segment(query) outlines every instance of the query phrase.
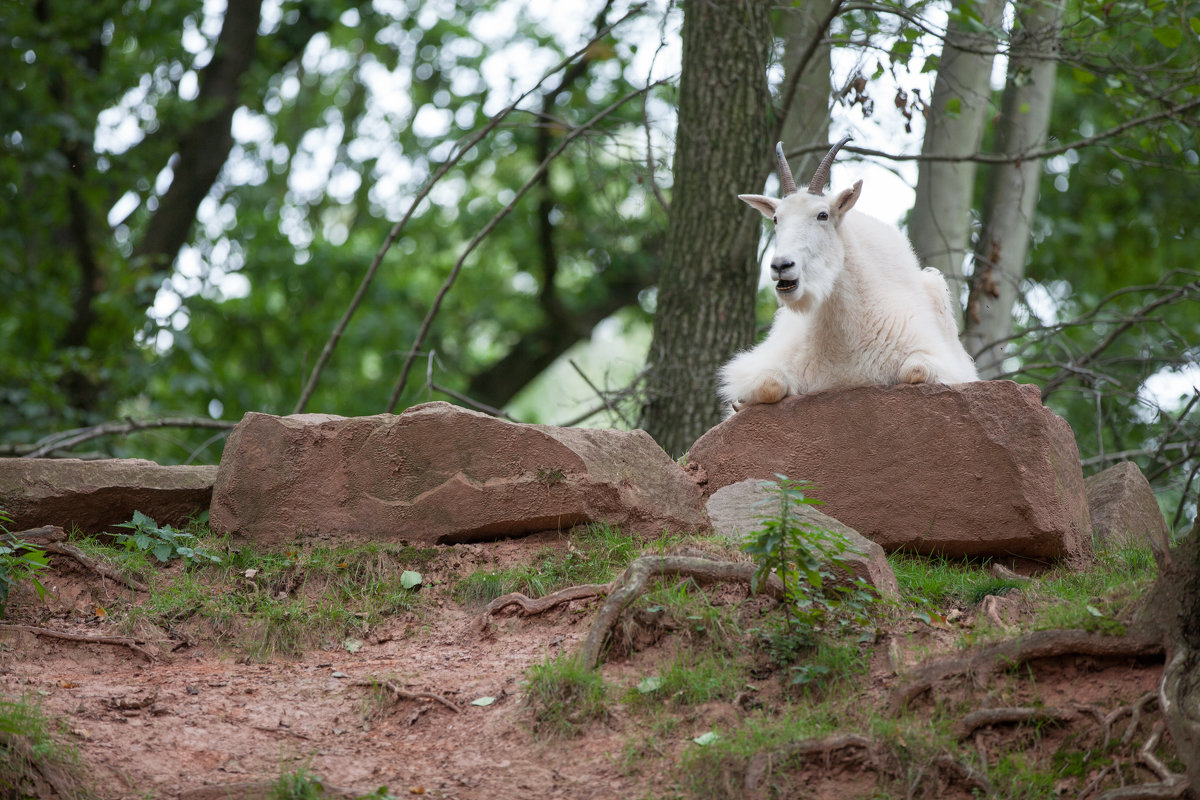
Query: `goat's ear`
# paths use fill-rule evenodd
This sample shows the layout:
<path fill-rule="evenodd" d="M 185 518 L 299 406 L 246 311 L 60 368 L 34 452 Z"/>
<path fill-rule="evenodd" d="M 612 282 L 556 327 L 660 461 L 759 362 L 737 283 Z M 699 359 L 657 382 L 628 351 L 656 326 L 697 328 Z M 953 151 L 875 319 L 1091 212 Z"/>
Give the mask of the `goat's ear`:
<path fill-rule="evenodd" d="M 861 193 L 862 184 L 862 180 L 857 180 L 850 189 L 847 189 L 840 193 L 833 204 L 833 211 L 839 219 L 855 205 Z"/>
<path fill-rule="evenodd" d="M 761 195 L 743 194 L 737 196 L 743 201 L 760 212 L 764 216 L 771 220 L 774 217 L 778 203 L 777 199 Z"/>

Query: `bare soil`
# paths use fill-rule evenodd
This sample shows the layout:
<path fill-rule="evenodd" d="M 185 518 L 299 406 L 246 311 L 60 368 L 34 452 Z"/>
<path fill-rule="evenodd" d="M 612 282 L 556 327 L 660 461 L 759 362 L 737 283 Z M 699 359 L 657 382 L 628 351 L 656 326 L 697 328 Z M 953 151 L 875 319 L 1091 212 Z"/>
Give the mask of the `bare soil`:
<path fill-rule="evenodd" d="M 714 729 L 731 729 L 750 708 L 743 700 L 680 709 L 675 733 L 635 759 L 626 757 L 632 742 L 645 740 L 647 716 L 615 701 L 607 721 L 593 723 L 581 737 L 548 741 L 534 734 L 521 691 L 530 666 L 579 648 L 600 603 L 581 601 L 535 617 L 500 616 L 481 630 L 478 609 L 459 606 L 435 585 L 421 611 L 390 619 L 363 639 L 355 653 L 339 643 L 295 657 L 258 663 L 199 640 L 182 647 L 164 631 L 148 631 L 142 640 L 153 661 L 123 646 L 49 639 L 21 630 L 0 631 L 0 695 L 37 697 L 46 716 L 58 720 L 81 752 L 90 789 L 103 798 L 186 798 L 261 797 L 280 775 L 302 766 L 334 792 L 356 797 L 386 787 L 395 797 L 424 795 L 441 798 L 626 798 L 678 796 L 679 764 L 693 737 Z M 1107 660 L 1070 656 L 1034 663 L 1020 677 L 978 684 L 960 680 L 938 699 L 974 707 L 1021 704 L 1079 709 L 1080 720 L 1031 734 L 1025 729 L 999 725 L 974 734 L 975 745 L 984 756 L 1016 748 L 1051 753 L 1068 737 L 1102 736 L 1094 717 L 1131 703 L 1157 687 L 1162 664 L 1140 659 Z M 91 635 L 125 633 L 95 611 L 130 592 L 56 557 L 46 583 L 54 597 L 42 602 L 27 588 L 13 599 L 5 622 Z M 906 771 L 923 797 L 932 789 L 912 765 L 897 764 L 895 754 L 873 754 L 873 764 L 841 752 L 811 760 L 788 777 L 786 796 L 847 799 L 876 792 L 879 771 Z M 882 707 L 900 672 L 949 648 L 952 633 L 909 619 L 874 644 L 861 702 Z M 529 560 L 546 542 L 533 539 L 444 548 L 428 577 L 465 575 L 478 565 Z M 631 687 L 679 644 L 670 634 L 602 667 L 608 683 Z M 780 708 L 786 701 L 777 674 L 754 679 L 755 706 Z M 1081 797 L 1093 775 L 1064 777 L 1055 790 L 1060 796 Z M 971 797 L 967 784 L 942 776 L 935 797 Z M 412 696 L 399 698 L 370 684 L 385 680 Z M 723 590 L 727 603 L 746 599 L 743 587 Z M 970 609 L 953 624 L 970 626 L 979 611 Z M 1153 715 L 1147 714 L 1134 746 L 1146 737 Z M 909 713 L 929 714 L 927 697 Z M 1127 716 L 1112 731 L 1118 739 L 1130 720 Z"/>

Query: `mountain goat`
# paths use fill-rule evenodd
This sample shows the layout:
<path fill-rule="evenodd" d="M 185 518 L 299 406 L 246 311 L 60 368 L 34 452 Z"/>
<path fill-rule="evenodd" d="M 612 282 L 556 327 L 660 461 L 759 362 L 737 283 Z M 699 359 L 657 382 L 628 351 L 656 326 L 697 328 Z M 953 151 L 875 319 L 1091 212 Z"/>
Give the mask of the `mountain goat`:
<path fill-rule="evenodd" d="M 767 338 L 751 350 L 741 352 L 719 370 L 720 396 L 737 410 L 746 405 L 777 402 L 787 395 L 875 384 L 957 383 L 979 380 L 972 360 L 960 344 L 947 284 L 937 269 L 921 269 L 910 243 L 898 229 L 852 208 L 860 196 L 862 180 L 831 198 L 822 193 L 837 152 L 851 137 L 847 137 L 831 148 L 815 172 L 806 194 L 798 192 L 781 143 L 776 148 L 783 198 L 739 194 L 739 198 L 775 222 L 776 244 L 770 270 L 780 305 Z"/>

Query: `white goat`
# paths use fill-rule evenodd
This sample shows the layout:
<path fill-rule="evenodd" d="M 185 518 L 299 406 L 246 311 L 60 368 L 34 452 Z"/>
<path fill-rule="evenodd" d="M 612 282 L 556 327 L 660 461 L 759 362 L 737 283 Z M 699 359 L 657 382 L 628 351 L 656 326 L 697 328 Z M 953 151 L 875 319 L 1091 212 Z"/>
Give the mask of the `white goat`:
<path fill-rule="evenodd" d="M 798 193 L 781 144 L 776 146 L 783 198 L 739 194 L 739 198 L 775 222 L 776 244 L 770 267 L 780 305 L 767 338 L 754 348 L 739 354 L 720 369 L 720 396 L 737 410 L 749 404 L 777 402 L 787 395 L 875 384 L 957 383 L 979 380 L 973 362 L 959 342 L 947 283 L 937 270 L 920 266 L 907 238 L 896 228 L 852 209 L 860 195 L 862 180 L 831 199 L 822 193 L 834 158 L 849 136 L 830 149 L 815 173 L 806 194 Z"/>

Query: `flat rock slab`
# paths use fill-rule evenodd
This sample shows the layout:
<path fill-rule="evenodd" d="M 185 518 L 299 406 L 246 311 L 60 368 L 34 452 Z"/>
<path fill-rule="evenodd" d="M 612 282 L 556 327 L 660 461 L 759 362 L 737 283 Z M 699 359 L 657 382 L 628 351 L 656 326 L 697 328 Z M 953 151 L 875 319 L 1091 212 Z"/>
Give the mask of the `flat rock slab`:
<path fill-rule="evenodd" d="M 1169 546 L 1168 528 L 1150 484 L 1135 463 L 1125 461 L 1085 478 L 1086 494 L 1097 540 L 1113 547 L 1149 545 L 1160 556 Z"/>
<path fill-rule="evenodd" d="M 1041 404 L 1039 389 L 1003 380 L 953 385 L 913 385 L 866 387 L 788 397 L 776 405 L 752 405 L 710 430 L 695 443 L 687 457 L 688 467 L 705 480 L 708 494 L 747 478 L 774 479 L 776 474 L 814 483 L 824 511 L 890 551 L 904 549 L 924 554 L 1087 560 L 1091 553 L 1091 525 L 1077 447 L 1069 424 Z"/>
<path fill-rule="evenodd" d="M 282 544 L 305 538 L 424 543 L 450 543 L 489 540 L 595 522 L 607 522 L 649 538 L 667 531 L 709 530 L 700 489 L 645 432 L 583 429 L 512 423 L 441 402 L 413 406 L 402 414 L 350 418 L 315 414 L 282 417 L 249 412 L 233 430 L 226 443 L 214 490 L 210 518 L 211 529 L 268 544 Z"/>
<path fill-rule="evenodd" d="M 16 531 L 47 525 L 57 525 L 69 531 L 75 526 L 89 536 L 106 531 L 113 525 L 131 520 L 134 511 L 141 511 L 161 525 L 180 526 L 193 516 L 208 508 L 217 474 L 217 466 L 166 466 L 142 459 L 105 459 L 101 460 L 0 458 L 0 504 L 14 520 L 10 528 Z"/>
<path fill-rule="evenodd" d="M 749 479 L 720 488 L 708 500 L 706 508 L 715 533 L 740 546 L 745 543 L 747 536 L 761 528 L 763 517 L 778 517 L 778 497 L 767 490 L 766 481 Z M 797 504 L 789 510 L 800 523 L 834 534 L 844 540 L 849 547 L 840 557 L 851 577 L 862 579 L 885 598 L 899 599 L 899 588 L 894 572 L 888 563 L 882 547 L 854 530 L 810 505 Z"/>

